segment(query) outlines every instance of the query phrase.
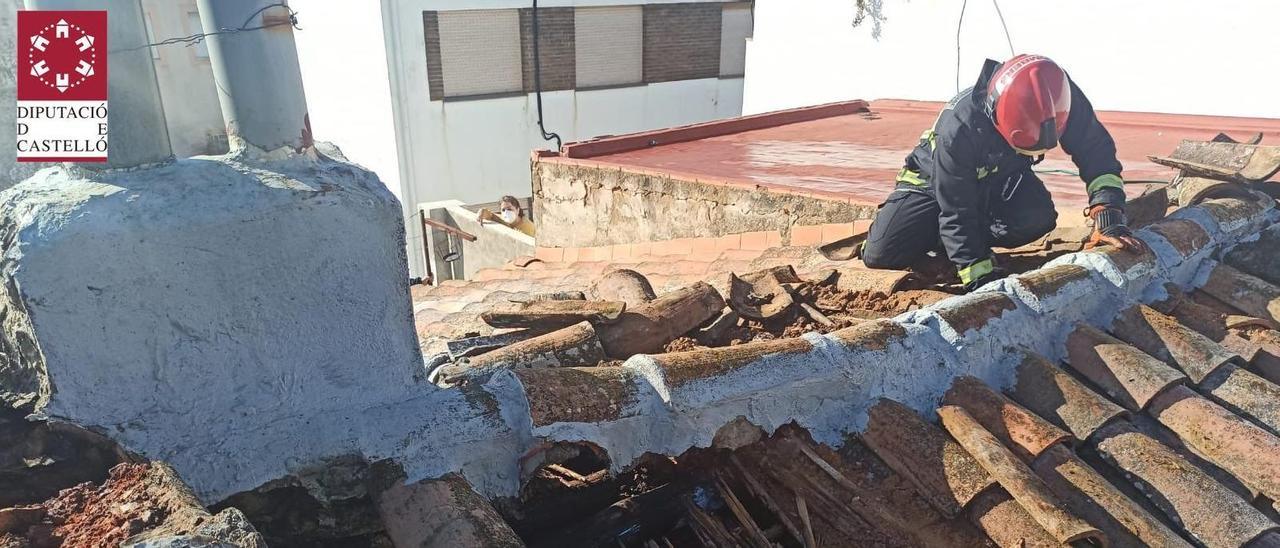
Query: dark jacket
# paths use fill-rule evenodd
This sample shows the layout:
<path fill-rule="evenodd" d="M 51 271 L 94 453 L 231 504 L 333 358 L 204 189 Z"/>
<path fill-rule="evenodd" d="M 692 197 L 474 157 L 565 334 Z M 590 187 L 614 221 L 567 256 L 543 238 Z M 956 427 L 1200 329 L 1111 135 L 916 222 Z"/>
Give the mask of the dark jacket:
<path fill-rule="evenodd" d="M 988 80 L 999 66 L 995 61 L 988 60 L 975 87 L 962 92 L 945 106 L 932 128 L 924 133 L 919 144 L 908 156 L 898 179 L 898 187 L 929 193 L 935 197 L 940 207 L 939 230 L 945 250 L 964 278 L 968 267 L 983 263 L 977 270 L 990 271 L 990 252 L 986 199 L 993 185 L 1002 185 L 1009 177 L 1030 169 L 1039 159 L 1018 154 L 997 131 L 983 107 Z M 1071 108 L 1065 131 L 1058 140 L 1076 165 L 1090 197 L 1090 205 L 1102 204 L 1123 207 L 1125 199 L 1121 171 L 1113 139 L 1098 120 L 1090 103 L 1074 82 L 1070 82 Z"/>

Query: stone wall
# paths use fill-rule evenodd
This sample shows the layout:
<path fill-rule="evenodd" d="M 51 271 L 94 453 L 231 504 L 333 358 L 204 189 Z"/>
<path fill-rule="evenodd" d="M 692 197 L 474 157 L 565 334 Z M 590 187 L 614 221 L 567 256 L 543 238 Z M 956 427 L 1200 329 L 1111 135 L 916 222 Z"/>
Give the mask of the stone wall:
<path fill-rule="evenodd" d="M 844 223 L 873 217 L 876 206 L 853 204 L 846 200 L 824 198 L 738 186 L 683 180 L 663 175 L 630 172 L 619 169 L 552 160 L 533 162 L 534 207 L 539 221 L 538 243 L 539 247 L 587 247 L 669 240 L 681 238 L 718 236 L 761 231 L 781 231 L 783 244 L 790 244 L 792 227 Z"/>

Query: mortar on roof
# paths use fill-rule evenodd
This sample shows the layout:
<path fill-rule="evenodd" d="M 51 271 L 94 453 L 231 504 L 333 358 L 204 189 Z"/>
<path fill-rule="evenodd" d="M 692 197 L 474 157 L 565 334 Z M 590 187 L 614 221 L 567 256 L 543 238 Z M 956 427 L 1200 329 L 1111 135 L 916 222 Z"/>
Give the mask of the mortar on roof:
<path fill-rule="evenodd" d="M 761 345 L 762 354 L 746 353 L 729 368 L 712 367 L 702 375 L 672 383 L 665 368 L 668 356 L 634 356 L 622 366 L 636 371 L 654 387 L 660 400 L 649 405 L 655 416 L 645 421 L 643 414 L 615 423 L 562 423 L 539 428 L 538 436 L 552 442 L 558 439 L 590 439 L 609 454 L 615 468 L 621 468 L 647 450 L 677 455 L 692 447 L 711 447 L 715 432 L 727 424 L 744 421 L 771 432 L 792 420 L 812 433 L 815 440 L 835 446 L 865 427 L 867 407 L 881 396 L 901 401 L 927 417 L 955 376 L 974 375 L 998 390 L 1011 384 L 1024 346 L 1059 361 L 1065 356 L 1064 341 L 1078 321 L 1106 327 L 1117 312 L 1141 298 L 1149 298 L 1169 280 L 1184 279 L 1200 269 L 1211 253 L 1240 236 L 1218 234 L 1213 212 L 1183 214 L 1201 225 L 1213 237 L 1192 253 L 1157 242 L 1151 254 L 1123 257 L 1110 250 L 1070 254 L 1048 264 L 1073 273 L 1060 282 L 1030 287 L 1014 277 L 987 285 L 976 294 L 951 298 L 894 319 L 902 334 L 885 337 L 883 327 L 867 324 L 825 335 L 809 334 L 804 337 L 813 348 L 807 351 L 793 345 Z M 1275 215 L 1261 210 L 1243 226 L 1260 227 Z M 1147 230 L 1143 236 L 1154 241 L 1159 237 Z"/>

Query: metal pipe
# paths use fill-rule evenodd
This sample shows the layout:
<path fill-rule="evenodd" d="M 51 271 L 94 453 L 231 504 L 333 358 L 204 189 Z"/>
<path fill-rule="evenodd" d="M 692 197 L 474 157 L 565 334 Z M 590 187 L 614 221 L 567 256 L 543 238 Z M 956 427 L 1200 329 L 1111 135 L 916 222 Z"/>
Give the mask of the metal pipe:
<path fill-rule="evenodd" d="M 138 0 L 26 0 L 25 5 L 31 10 L 106 10 L 108 14 L 107 52 L 109 105 L 108 110 L 108 129 L 109 149 L 107 167 L 124 168 L 168 160 L 173 156 L 162 102 L 150 49 L 144 46 L 149 43 L 142 9 Z M 91 168 L 95 165 L 86 163 L 81 165 Z"/>
<path fill-rule="evenodd" d="M 209 56 L 231 148 L 236 151 L 246 143 L 265 151 L 286 147 L 299 150 L 313 145 L 300 68 L 292 30 L 291 12 L 285 3 L 268 0 L 197 0 L 201 21 L 206 33 L 217 33 L 207 37 Z"/>

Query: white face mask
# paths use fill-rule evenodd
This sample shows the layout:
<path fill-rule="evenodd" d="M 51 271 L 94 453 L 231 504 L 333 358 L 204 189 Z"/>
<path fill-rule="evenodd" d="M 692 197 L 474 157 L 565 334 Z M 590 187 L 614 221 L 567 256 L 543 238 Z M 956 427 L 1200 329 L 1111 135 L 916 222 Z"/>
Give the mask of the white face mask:
<path fill-rule="evenodd" d="M 502 210 L 500 214 L 504 222 L 509 223 L 515 223 L 518 217 L 516 211 L 512 210 Z"/>

